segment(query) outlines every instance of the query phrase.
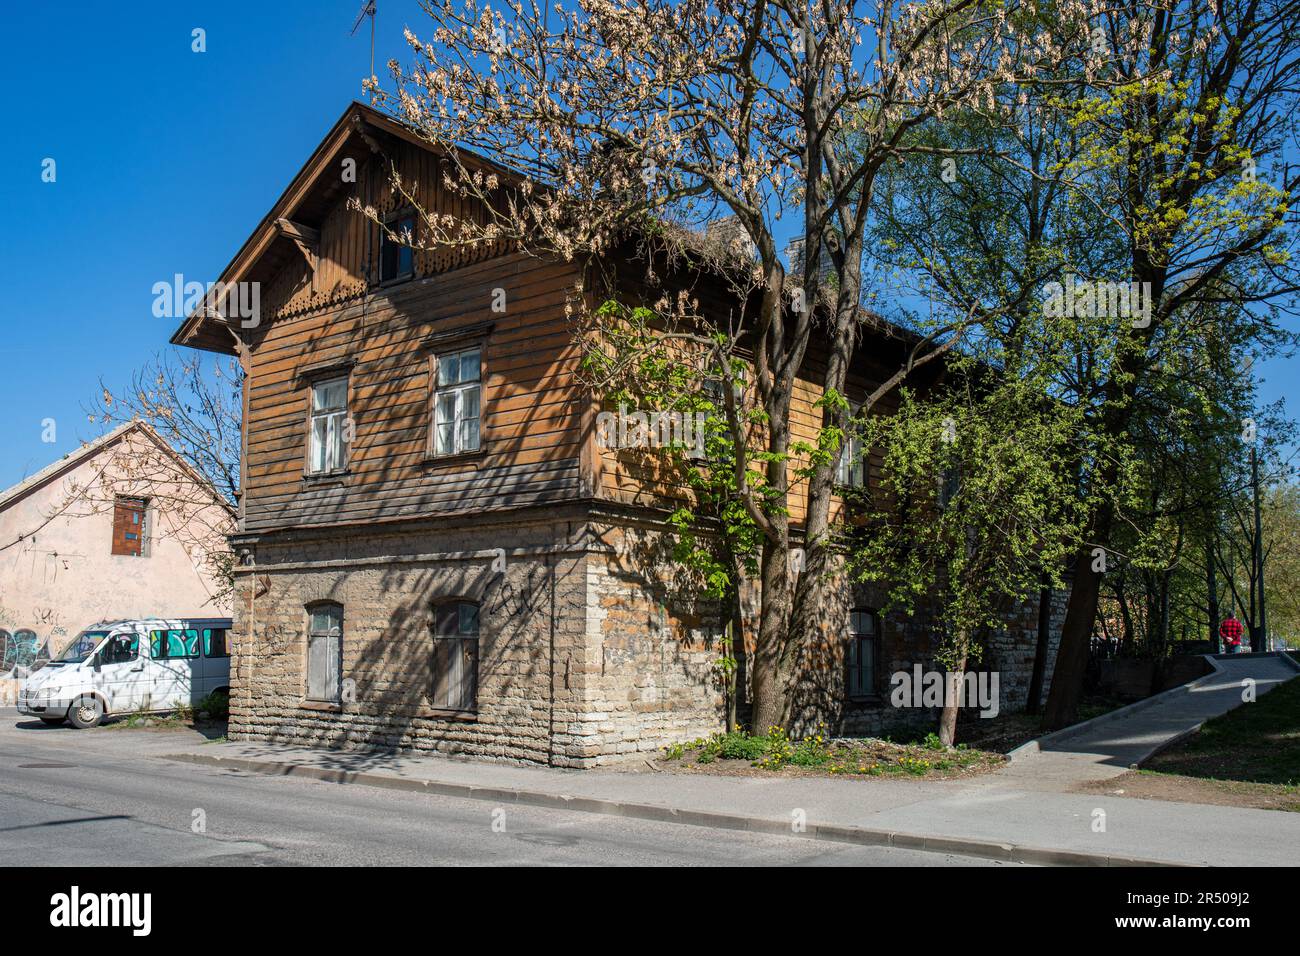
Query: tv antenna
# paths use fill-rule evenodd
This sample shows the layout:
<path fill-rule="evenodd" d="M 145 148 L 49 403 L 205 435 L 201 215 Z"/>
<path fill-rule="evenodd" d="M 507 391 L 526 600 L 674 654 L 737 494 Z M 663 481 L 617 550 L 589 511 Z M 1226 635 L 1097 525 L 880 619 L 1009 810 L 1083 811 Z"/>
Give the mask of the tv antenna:
<path fill-rule="evenodd" d="M 364 18 L 370 17 L 370 77 L 374 77 L 374 50 L 376 7 L 376 0 L 366 0 L 357 16 L 349 35 L 353 37 Z"/>

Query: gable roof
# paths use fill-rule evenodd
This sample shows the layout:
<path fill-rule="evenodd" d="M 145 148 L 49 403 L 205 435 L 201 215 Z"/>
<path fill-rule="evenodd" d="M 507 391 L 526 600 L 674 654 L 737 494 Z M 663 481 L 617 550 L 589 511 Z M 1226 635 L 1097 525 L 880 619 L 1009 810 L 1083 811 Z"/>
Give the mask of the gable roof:
<path fill-rule="evenodd" d="M 338 172 L 340 159 L 349 155 L 364 156 L 381 151 L 381 141 L 398 139 L 435 155 L 443 151 L 423 138 L 412 127 L 358 100 L 350 103 L 217 279 L 226 287 L 242 281 L 269 282 L 287 262 L 301 254 L 296 243 L 302 238 L 293 231 L 299 223 L 319 223 L 346 186 Z M 237 354 L 234 320 L 227 320 L 205 308 L 207 300 L 187 316 L 170 338 L 170 343 L 230 355 Z M 914 345 L 922 336 L 870 310 L 862 309 L 863 335 L 872 334 L 885 339 L 899 339 Z M 711 273 L 722 267 L 718 257 L 702 254 L 709 238 L 704 234 L 692 237 L 679 230 L 674 233 L 696 268 Z M 469 150 L 457 148 L 457 158 L 464 166 L 515 180 L 524 178 L 520 173 Z"/>
<path fill-rule="evenodd" d="M 235 512 L 224 498 L 212 487 L 211 482 L 187 461 L 145 421 L 134 419 L 120 425 L 46 466 L 27 478 L 0 493 L 0 511 L 8 507 L 95 457 L 101 452 L 120 442 L 133 432 L 142 434 L 170 456 L 193 481 L 209 490 L 215 503 L 223 507 L 233 516 Z"/>
<path fill-rule="evenodd" d="M 342 158 L 351 155 L 367 156 L 378 149 L 377 139 L 399 139 L 433 153 L 438 151 L 408 126 L 363 103 L 355 101 L 348 106 L 221 273 L 218 282 L 227 285 L 243 281 L 269 281 L 290 258 L 299 255 L 292 234 L 279 225 L 281 220 L 319 222 L 346 186 L 336 171 Z M 186 316 L 170 339 L 171 343 L 232 355 L 237 354 L 230 322 L 205 310 L 202 305 Z M 471 152 L 459 150 L 459 158 L 468 168 L 479 167 L 499 174 L 512 175 L 507 169 Z"/>

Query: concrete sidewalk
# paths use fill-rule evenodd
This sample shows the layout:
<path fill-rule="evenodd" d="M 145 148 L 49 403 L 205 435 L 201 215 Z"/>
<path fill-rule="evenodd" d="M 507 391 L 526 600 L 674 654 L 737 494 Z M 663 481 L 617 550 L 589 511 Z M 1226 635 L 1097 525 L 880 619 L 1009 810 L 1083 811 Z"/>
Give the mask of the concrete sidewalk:
<path fill-rule="evenodd" d="M 1298 675 L 1300 667 L 1281 653 L 1206 656 L 1213 669 L 1208 675 L 1138 702 L 1030 742 L 1010 753 L 1011 763 L 999 776 L 1029 789 L 1063 791 L 1118 776 L 1174 742 L 1195 732 L 1204 722 L 1242 705 L 1242 695 L 1247 681 L 1253 681 L 1257 698 Z"/>
<path fill-rule="evenodd" d="M 963 782 L 930 782 L 898 779 L 762 778 L 618 770 L 575 771 L 418 755 L 321 750 L 229 741 L 200 747 L 166 758 L 258 773 L 287 775 L 485 800 L 504 806 L 514 803 L 723 828 L 743 829 L 871 845 L 886 845 L 1048 865 L 1293 865 L 1300 856 L 1300 814 L 1129 799 L 1110 795 L 1055 793 L 1023 787 L 1015 777 L 993 774 Z"/>

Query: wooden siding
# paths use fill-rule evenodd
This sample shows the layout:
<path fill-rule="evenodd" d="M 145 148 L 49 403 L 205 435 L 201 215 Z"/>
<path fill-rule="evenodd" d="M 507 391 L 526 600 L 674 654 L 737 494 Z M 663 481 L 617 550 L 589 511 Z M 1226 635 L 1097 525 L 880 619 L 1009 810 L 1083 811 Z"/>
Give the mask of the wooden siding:
<path fill-rule="evenodd" d="M 595 442 L 597 403 L 576 379 L 580 353 L 565 310 L 583 281 L 578 267 L 518 253 L 499 243 L 416 252 L 411 281 L 376 285 L 381 230 L 348 203 L 353 198 L 383 215 L 408 207 L 390 180 L 390 160 L 425 211 L 482 219 L 482 212 L 442 188 L 442 159 L 427 149 L 395 137 L 347 135 L 319 162 L 315 178 L 291 189 L 292 202 L 280 212 L 293 226 L 263 243 L 246 276 L 262 283 L 262 325 L 251 334 L 243 359 L 248 374 L 241 529 L 254 533 L 280 528 L 332 525 L 557 503 L 592 495 L 638 507 L 672 508 L 684 493 L 652 453 L 600 449 Z M 429 337 L 492 323 L 482 345 L 481 452 L 447 459 L 430 459 L 431 373 Z M 310 380 L 305 373 L 349 360 L 348 414 L 354 429 L 344 475 L 324 477 L 306 475 Z M 814 442 L 821 418 L 816 402 L 820 357 L 814 347 L 792 408 L 793 441 Z M 689 279 L 707 311 L 723 320 L 735 307 L 719 284 L 696 275 Z M 880 379 L 862 353 L 849 380 L 851 397 L 860 397 Z M 341 183 L 336 166 L 344 157 L 357 161 L 357 183 Z M 802 488 L 794 486 L 791 516 L 798 523 L 805 515 Z M 639 266 L 613 256 L 615 272 L 631 278 Z M 498 315 L 491 309 L 495 289 L 505 290 L 506 310 Z M 308 248 L 299 247 L 302 236 L 315 236 Z"/>
<path fill-rule="evenodd" d="M 598 498 L 635 506 L 672 509 L 688 501 L 686 489 L 664 465 L 665 453 L 655 450 L 602 449 L 595 447 L 594 484 Z M 825 372 L 826 353 L 822 343 L 811 342 L 801 374 L 797 379 L 790 409 L 791 445 L 798 443 L 816 444 L 823 412 L 815 406 L 823 391 L 820 384 Z M 859 403 L 894 371 L 883 364 L 901 350 L 898 344 L 870 338 L 858 345 L 846 383 L 849 400 Z M 690 280 L 690 293 L 698 300 L 701 313 L 715 317 L 723 327 L 734 323 L 735 305 L 727 299 L 719 284 L 696 279 Z M 807 484 L 794 473 L 807 462 L 802 457 L 787 464 L 791 490 L 789 504 L 791 521 L 798 526 L 804 520 L 807 509 Z M 658 298 L 658 294 L 634 293 L 641 285 L 636 268 L 621 263 L 616 272 L 622 300 L 634 305 Z M 875 488 L 881 465 L 879 455 L 873 452 L 867 456 L 867 479 Z M 897 409 L 898 396 L 895 391 L 878 404 L 877 413 L 889 413 Z M 600 287 L 597 282 L 588 282 L 593 288 Z M 750 466 L 760 471 L 760 463 Z"/>
<path fill-rule="evenodd" d="M 326 192 L 329 202 L 319 220 L 306 223 L 319 231 L 314 270 L 303 255 L 294 252 L 266 283 L 262 303 L 264 314 L 273 319 L 335 305 L 359 298 L 378 279 L 378 258 L 382 233 L 379 226 L 357 210 L 350 209 L 347 202 L 354 197 L 363 206 L 372 208 L 382 217 L 409 206 L 407 199 L 392 186 L 390 159 L 403 183 L 423 211 L 484 222 L 486 217 L 481 207 L 442 188 L 445 159 L 410 143 L 389 140 L 382 156 L 357 143 L 345 151 L 357 162 L 357 183 L 335 183 Z M 414 251 L 415 278 L 426 277 L 492 259 L 507 250 L 501 242 Z M 282 237 L 276 241 L 283 246 L 291 241 Z"/>
<path fill-rule="evenodd" d="M 392 288 L 389 292 L 346 307 L 317 311 L 273 322 L 254 347 L 247 423 L 248 459 L 244 530 L 251 532 L 285 526 L 308 526 L 473 510 L 491 510 L 578 497 L 582 404 L 573 376 L 578 358 L 563 308 L 578 278 L 568 265 L 511 254 Z M 445 460 L 428 458 L 431 373 L 428 337 L 484 324 L 493 323 L 483 342 L 482 452 Z M 345 475 L 335 480 L 305 476 L 309 384 L 299 375 L 304 369 L 342 360 L 353 360 L 349 373 L 349 412 L 355 431 Z M 490 311 L 494 288 L 506 290 L 506 312 Z"/>

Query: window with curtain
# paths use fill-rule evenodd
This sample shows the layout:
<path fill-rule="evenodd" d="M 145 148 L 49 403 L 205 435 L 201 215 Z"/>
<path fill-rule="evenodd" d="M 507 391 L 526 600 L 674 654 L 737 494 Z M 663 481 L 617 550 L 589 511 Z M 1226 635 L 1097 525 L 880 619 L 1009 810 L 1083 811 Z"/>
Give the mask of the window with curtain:
<path fill-rule="evenodd" d="M 478 450 L 480 445 L 481 381 L 481 348 L 476 347 L 434 356 L 435 378 L 433 436 L 433 450 L 435 455 L 449 455 Z"/>
<path fill-rule="evenodd" d="M 313 474 L 322 474 L 342 470 L 346 463 L 345 423 L 347 416 L 348 378 L 342 377 L 312 384 L 308 471 Z"/>

